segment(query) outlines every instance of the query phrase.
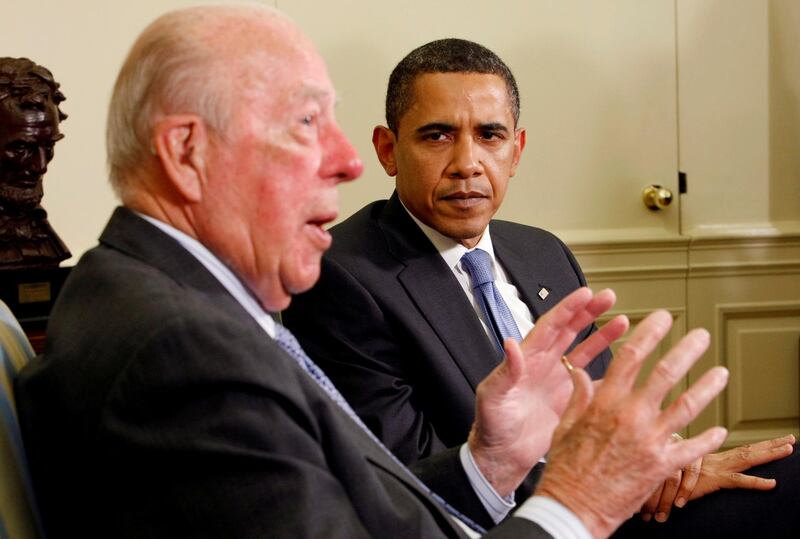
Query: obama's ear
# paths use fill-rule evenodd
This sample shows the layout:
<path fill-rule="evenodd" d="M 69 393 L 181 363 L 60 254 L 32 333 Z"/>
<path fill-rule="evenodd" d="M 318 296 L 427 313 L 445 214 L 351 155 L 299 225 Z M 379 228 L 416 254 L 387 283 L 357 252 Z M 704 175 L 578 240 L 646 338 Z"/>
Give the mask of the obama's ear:
<path fill-rule="evenodd" d="M 396 135 L 388 127 L 378 125 L 374 129 L 372 139 L 373 144 L 377 156 L 386 173 L 390 176 L 397 176 L 397 169 L 394 151 L 396 143 Z"/>
<path fill-rule="evenodd" d="M 510 176 L 514 176 L 526 143 L 526 130 L 523 128 L 519 128 L 515 131 L 514 150 L 514 154 L 510 174 Z"/>

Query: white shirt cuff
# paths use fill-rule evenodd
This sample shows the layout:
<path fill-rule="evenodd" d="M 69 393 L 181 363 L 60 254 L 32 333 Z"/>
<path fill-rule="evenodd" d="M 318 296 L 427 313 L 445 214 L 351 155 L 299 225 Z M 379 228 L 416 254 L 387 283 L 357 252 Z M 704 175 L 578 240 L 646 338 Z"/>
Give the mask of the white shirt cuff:
<path fill-rule="evenodd" d="M 532 496 L 521 505 L 514 515 L 515 517 L 524 518 L 535 522 L 556 539 L 592 539 L 591 534 L 579 518 L 567 508 L 556 500 L 542 496 Z"/>
<path fill-rule="evenodd" d="M 516 505 L 513 492 L 506 499 L 500 496 L 485 478 L 477 466 L 466 443 L 461 446 L 459 454 L 463 469 L 466 473 L 470 483 L 473 489 L 486 510 L 495 523 L 501 522 Z"/>

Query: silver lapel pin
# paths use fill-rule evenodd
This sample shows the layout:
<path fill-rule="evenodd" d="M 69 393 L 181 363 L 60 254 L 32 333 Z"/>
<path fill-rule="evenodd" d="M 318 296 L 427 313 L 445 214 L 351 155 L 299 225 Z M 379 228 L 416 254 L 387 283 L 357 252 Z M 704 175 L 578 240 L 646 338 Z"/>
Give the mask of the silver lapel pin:
<path fill-rule="evenodd" d="M 545 300 L 548 296 L 549 295 L 549 291 L 545 288 L 543 286 L 538 293 L 538 297 L 539 296 L 541 300 Z"/>

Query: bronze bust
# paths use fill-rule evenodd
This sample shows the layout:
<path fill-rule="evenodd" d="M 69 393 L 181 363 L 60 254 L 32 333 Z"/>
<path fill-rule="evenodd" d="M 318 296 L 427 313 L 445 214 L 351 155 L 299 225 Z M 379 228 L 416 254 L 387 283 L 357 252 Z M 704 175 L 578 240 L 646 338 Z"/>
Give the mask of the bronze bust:
<path fill-rule="evenodd" d="M 69 251 L 47 221 L 47 214 L 40 204 L 43 194 L 42 179 L 53 156 L 54 145 L 63 137 L 59 130 L 59 123 L 67 117 L 58 107 L 65 98 L 50 71 L 26 58 L 0 58 L 0 269 L 12 269 L 38 267 L 53 267 L 70 256 Z"/>

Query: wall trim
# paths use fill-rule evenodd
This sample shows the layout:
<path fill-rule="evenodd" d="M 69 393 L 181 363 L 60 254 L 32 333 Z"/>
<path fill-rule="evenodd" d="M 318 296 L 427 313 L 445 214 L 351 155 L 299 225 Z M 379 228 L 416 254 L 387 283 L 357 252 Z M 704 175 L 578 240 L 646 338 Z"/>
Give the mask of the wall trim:
<path fill-rule="evenodd" d="M 580 263 L 588 280 L 618 281 L 752 276 L 800 274 L 800 234 L 790 233 L 783 235 L 720 235 L 696 238 L 684 237 L 668 237 L 611 241 L 605 238 L 593 242 L 585 239 L 568 244 Z"/>
<path fill-rule="evenodd" d="M 732 371 L 734 360 L 728 347 L 731 334 L 730 322 L 737 319 L 749 319 L 766 317 L 775 318 L 795 317 L 800 314 L 800 300 L 791 300 L 769 301 L 721 302 L 714 305 L 715 317 L 713 334 L 715 357 L 714 364 L 723 366 Z M 736 422 L 732 408 L 736 398 L 729 388 L 718 397 L 719 401 L 717 409 L 719 423 L 727 427 L 730 433 L 726 445 L 738 445 L 781 435 L 791 432 L 797 435 L 797 415 L 786 417 L 782 416 L 762 419 Z M 784 433 L 772 436 L 773 431 Z"/>

